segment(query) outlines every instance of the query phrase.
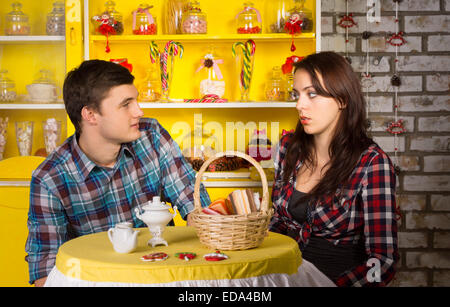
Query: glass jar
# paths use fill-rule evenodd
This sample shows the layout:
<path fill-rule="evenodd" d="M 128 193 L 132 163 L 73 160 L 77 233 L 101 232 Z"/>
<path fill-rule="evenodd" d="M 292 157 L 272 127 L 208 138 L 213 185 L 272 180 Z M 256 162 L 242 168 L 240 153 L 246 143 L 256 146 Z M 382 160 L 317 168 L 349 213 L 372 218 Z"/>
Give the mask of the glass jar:
<path fill-rule="evenodd" d="M 267 31 L 270 33 L 284 33 L 286 32 L 292 34 L 290 28 L 285 25 L 289 22 L 298 24 L 298 34 L 305 32 L 305 33 L 313 31 L 313 16 L 312 11 L 305 7 L 305 0 L 273 0 L 268 2 L 266 13 L 267 23 L 268 26 Z"/>
<path fill-rule="evenodd" d="M 245 2 L 244 7 L 242 11 L 238 13 L 237 18 L 237 34 L 250 34 L 261 33 L 262 22 L 260 13 L 257 9 L 253 7 L 253 2 Z"/>
<path fill-rule="evenodd" d="M 58 1 L 53 3 L 53 10 L 47 16 L 46 31 L 47 35 L 65 35 L 65 6 L 64 2 Z"/>
<path fill-rule="evenodd" d="M 223 78 L 222 72 L 219 65 L 223 63 L 223 59 L 219 59 L 215 53 L 213 45 L 209 47 L 209 52 L 205 55 L 201 61 L 201 65 L 197 71 L 200 76 L 200 97 L 207 95 L 216 95 L 220 98 L 224 96 L 225 92 L 225 86 L 226 84 Z"/>
<path fill-rule="evenodd" d="M 20 156 L 30 156 L 32 151 L 33 135 L 33 130 L 34 122 L 30 121 L 22 121 L 20 122 L 15 122 L 16 139 L 19 152 Z"/>
<path fill-rule="evenodd" d="M 48 155 L 55 150 L 58 146 L 60 142 L 61 136 L 61 121 L 54 118 L 50 118 L 45 121 L 42 121 L 42 126 L 44 138 L 44 142 L 47 155 Z"/>
<path fill-rule="evenodd" d="M 17 94 L 15 88 L 15 83 L 10 79 L 7 76 L 8 71 L 6 70 L 1 70 L 0 73 L 0 102 L 8 102 L 16 100 Z"/>
<path fill-rule="evenodd" d="M 3 160 L 3 155 L 5 148 L 7 140 L 7 131 L 9 118 L 7 117 L 4 118 L 0 117 L 0 160 Z"/>
<path fill-rule="evenodd" d="M 138 35 L 157 35 L 157 27 L 156 18 L 148 11 L 154 6 L 150 6 L 147 4 L 140 4 L 137 10 L 132 12 L 133 18 L 133 34 Z"/>
<path fill-rule="evenodd" d="M 45 103 L 52 102 L 56 101 L 61 92 L 59 87 L 57 87 L 55 83 L 51 77 L 51 71 L 42 68 L 39 72 L 38 78 L 35 79 L 32 84 L 25 85 L 29 96 L 29 100 L 35 102 Z"/>
<path fill-rule="evenodd" d="M 93 17 L 94 26 L 94 30 L 93 34 L 103 33 L 103 32 L 107 31 L 109 35 L 121 35 L 124 30 L 123 22 L 123 18 L 122 14 L 115 10 L 115 1 L 106 1 L 105 6 L 106 10 L 98 15 Z M 112 32 L 106 29 L 102 29 L 102 26 L 107 26 L 107 25 L 111 26 L 114 31 Z"/>
<path fill-rule="evenodd" d="M 160 100 L 161 96 L 161 82 L 159 78 L 158 71 L 154 69 L 148 69 L 146 78 L 142 84 L 139 89 L 139 96 L 138 100 L 144 102 L 155 102 Z"/>
<path fill-rule="evenodd" d="M 207 19 L 206 14 L 201 11 L 200 4 L 198 1 L 190 1 L 188 5 L 186 13 L 183 14 L 182 21 L 181 29 L 182 33 L 187 34 L 203 34 L 207 33 Z"/>
<path fill-rule="evenodd" d="M 188 4 L 188 0 L 166 0 L 165 13 L 164 15 L 165 19 L 165 25 L 164 34 L 180 34 L 182 33 L 181 29 L 182 19 L 183 14 L 187 11 Z"/>
<path fill-rule="evenodd" d="M 12 11 L 6 15 L 6 20 L 5 18 L 6 23 L 5 32 L 6 35 L 30 35 L 29 17 L 21 11 L 22 4 L 18 2 L 14 2 L 12 5 Z"/>
<path fill-rule="evenodd" d="M 285 74 L 286 78 L 286 89 L 287 93 L 286 98 L 288 102 L 297 102 L 298 100 L 298 95 L 294 89 L 294 75 L 292 71 L 291 73 L 289 73 Z"/>
<path fill-rule="evenodd" d="M 285 101 L 286 99 L 286 84 L 282 77 L 282 73 L 281 68 L 282 67 L 276 66 L 272 68 L 272 77 L 267 84 L 265 92 L 267 101 Z"/>

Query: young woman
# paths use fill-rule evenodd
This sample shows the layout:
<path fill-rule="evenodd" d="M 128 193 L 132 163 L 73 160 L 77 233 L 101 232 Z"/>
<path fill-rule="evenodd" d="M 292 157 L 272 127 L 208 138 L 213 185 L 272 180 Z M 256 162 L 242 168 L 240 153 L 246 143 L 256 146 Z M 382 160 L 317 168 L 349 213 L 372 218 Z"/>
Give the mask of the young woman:
<path fill-rule="evenodd" d="M 294 90 L 298 96 L 297 108 L 299 119 L 295 132 L 281 138 L 275 160 L 275 179 L 272 196 L 275 211 L 269 230 L 288 235 L 297 241 L 302 252 L 303 259 L 311 263 L 338 286 L 375 286 L 386 285 L 395 275 L 395 264 L 398 259 L 395 190 L 396 180 L 392 163 L 387 155 L 366 133 L 365 103 L 358 78 L 348 62 L 341 56 L 333 52 L 323 52 L 310 55 L 295 65 Z"/>

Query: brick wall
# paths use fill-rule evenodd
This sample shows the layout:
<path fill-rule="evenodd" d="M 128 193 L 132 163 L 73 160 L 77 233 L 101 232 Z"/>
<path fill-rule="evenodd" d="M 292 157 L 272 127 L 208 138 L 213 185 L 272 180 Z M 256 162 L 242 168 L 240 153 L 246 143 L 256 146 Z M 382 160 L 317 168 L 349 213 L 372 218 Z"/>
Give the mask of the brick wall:
<path fill-rule="evenodd" d="M 402 171 L 398 179 L 398 201 L 402 214 L 399 231 L 399 243 L 401 258 L 397 274 L 392 286 L 450 286 L 450 101 L 449 97 L 450 45 L 450 0 L 403 0 L 399 6 L 399 26 L 408 44 L 399 47 L 398 73 L 403 84 L 399 87 L 399 118 L 404 120 L 407 132 L 398 137 L 399 163 Z M 395 3 L 391 0 L 379 0 L 381 7 L 381 23 L 368 23 L 368 30 L 374 33 L 370 40 L 370 71 L 375 82 L 374 86 L 370 88 L 370 114 L 372 135 L 382 148 L 393 158 L 394 143 L 393 136 L 384 130 L 393 119 L 394 94 L 390 79 L 394 72 L 395 47 L 386 43 L 389 33 L 395 31 Z M 322 50 L 333 50 L 343 54 L 345 49 L 345 30 L 336 24 L 345 12 L 345 0 L 322 0 Z M 362 39 L 361 33 L 366 30 L 366 20 L 367 0 L 349 0 L 348 7 L 358 25 L 350 28 L 348 50 L 354 69 L 359 72 L 365 72 L 366 41 Z"/>

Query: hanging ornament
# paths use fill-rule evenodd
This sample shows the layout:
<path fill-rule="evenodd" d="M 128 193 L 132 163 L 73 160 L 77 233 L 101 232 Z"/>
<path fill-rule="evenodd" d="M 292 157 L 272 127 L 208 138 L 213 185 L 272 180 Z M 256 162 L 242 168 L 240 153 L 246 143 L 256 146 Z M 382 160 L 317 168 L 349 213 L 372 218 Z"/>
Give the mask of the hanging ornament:
<path fill-rule="evenodd" d="M 369 31 L 364 31 L 362 34 L 362 38 L 365 40 L 369 39 L 372 35 L 373 33 Z"/>
<path fill-rule="evenodd" d="M 353 14 L 352 13 L 348 14 L 343 15 L 338 23 L 338 25 L 342 27 L 343 28 L 350 28 L 356 25 L 358 25 L 357 24 L 353 18 Z"/>
<path fill-rule="evenodd" d="M 401 172 L 401 169 L 398 165 L 394 164 L 394 172 L 396 176 L 399 176 Z"/>
<path fill-rule="evenodd" d="M 375 82 L 370 74 L 371 73 L 362 73 L 361 84 L 362 87 L 367 88 L 371 87 L 375 85 Z"/>
<path fill-rule="evenodd" d="M 403 37 L 404 33 L 403 32 L 399 32 L 391 35 L 387 40 L 387 41 L 390 45 L 398 47 L 403 45 L 407 42 L 406 41 Z"/>
<path fill-rule="evenodd" d="M 100 24 L 96 30 L 98 32 L 101 34 L 106 36 L 106 45 L 105 52 L 108 53 L 110 52 L 109 41 L 109 35 L 113 35 L 117 33 L 113 25 L 117 22 L 107 14 L 102 14 L 103 15 L 99 16 L 98 15 L 93 17 L 94 20 L 100 23 Z"/>
<path fill-rule="evenodd" d="M 406 132 L 406 128 L 403 125 L 403 120 L 401 119 L 394 122 L 391 122 L 386 130 L 388 132 L 394 135 L 398 135 Z"/>
<path fill-rule="evenodd" d="M 391 85 L 398 87 L 401 85 L 401 80 L 399 76 L 395 74 L 394 74 L 391 79 Z"/>
<path fill-rule="evenodd" d="M 302 19 L 299 13 L 293 13 L 288 20 L 285 25 L 285 31 L 291 35 L 292 35 L 292 41 L 290 49 L 293 53 L 296 49 L 294 42 L 294 36 L 302 33 L 303 17 Z"/>

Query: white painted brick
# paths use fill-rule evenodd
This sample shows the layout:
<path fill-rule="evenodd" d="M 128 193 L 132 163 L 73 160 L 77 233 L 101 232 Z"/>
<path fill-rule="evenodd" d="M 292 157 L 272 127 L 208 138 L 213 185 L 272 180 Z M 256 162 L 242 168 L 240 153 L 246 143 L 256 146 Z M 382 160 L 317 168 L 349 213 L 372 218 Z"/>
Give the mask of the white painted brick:
<path fill-rule="evenodd" d="M 427 234 L 423 232 L 398 232 L 398 240 L 399 248 L 413 248 L 428 247 L 427 238 Z"/>
<path fill-rule="evenodd" d="M 425 176 L 413 175 L 404 175 L 403 186 L 405 191 L 450 191 L 450 176 L 442 175 L 429 175 Z"/>
<path fill-rule="evenodd" d="M 397 195 L 396 200 L 397 204 L 402 211 L 423 210 L 425 210 L 426 206 L 426 195 L 400 194 L 402 195 Z"/>
<path fill-rule="evenodd" d="M 450 214 L 438 213 L 425 213 L 411 212 L 407 212 L 405 218 L 406 216 L 406 229 L 435 229 L 450 230 Z"/>
<path fill-rule="evenodd" d="M 418 95 L 420 96 L 398 96 L 399 102 L 399 111 L 406 112 L 411 112 L 434 111 L 450 111 L 450 99 L 447 95 L 443 96 Z"/>
<path fill-rule="evenodd" d="M 419 132 L 420 131 L 427 131 L 442 132 L 446 132 L 450 131 L 450 116 L 441 116 L 439 117 L 423 117 L 419 118 L 418 125 Z"/>
<path fill-rule="evenodd" d="M 431 71 L 435 72 L 439 71 L 446 72 L 450 70 L 450 56 L 445 56 L 437 55 L 433 56 L 427 55 L 425 56 L 399 56 L 398 59 L 399 59 L 398 66 L 398 71 Z"/>
<path fill-rule="evenodd" d="M 395 147 L 394 141 L 394 137 L 386 136 L 377 136 L 373 137 L 374 141 L 386 152 L 392 153 L 393 152 Z M 398 148 L 398 152 L 404 152 L 405 148 L 405 138 L 403 137 L 398 137 Z"/>
<path fill-rule="evenodd" d="M 374 64 L 377 59 L 378 61 L 378 57 L 373 57 L 369 56 L 369 72 L 373 73 L 376 72 L 389 72 L 390 70 L 390 57 L 386 56 L 381 57 L 381 58 L 377 65 Z M 367 69 L 366 64 L 366 57 L 364 56 L 351 56 L 352 65 L 353 69 L 357 72 L 366 72 Z"/>
<path fill-rule="evenodd" d="M 427 286 L 427 272 L 423 271 L 398 271 L 394 277 L 394 279 L 389 285 L 389 287 L 422 287 Z"/>
<path fill-rule="evenodd" d="M 450 172 L 450 156 L 444 156 L 440 155 L 442 156 L 425 156 L 424 159 L 424 172 Z"/>
<path fill-rule="evenodd" d="M 431 206 L 432 210 L 437 211 L 450 211 L 450 195 L 442 195 L 435 194 L 431 195 Z"/>
<path fill-rule="evenodd" d="M 373 33 L 382 32 L 395 32 L 396 26 L 395 20 L 395 16 L 381 16 L 381 21 L 378 23 L 368 23 L 366 26 L 366 16 L 354 16 L 353 18 L 357 25 L 348 28 L 348 33 L 351 34 L 361 33 L 367 30 Z M 345 34 L 345 29 L 336 24 L 336 32 L 340 34 Z M 336 22 L 338 23 L 341 17 L 337 16 Z"/>
<path fill-rule="evenodd" d="M 393 97 L 387 96 L 375 96 L 369 95 L 368 101 L 367 102 L 369 105 L 369 112 L 392 112 L 393 110 Z"/>
<path fill-rule="evenodd" d="M 419 1 L 404 1 L 400 2 L 399 7 L 398 5 L 399 11 L 439 11 L 440 9 L 440 5 L 439 0 L 421 0 Z M 391 0 L 382 0 L 382 7 L 384 11 L 394 11 L 395 9 L 395 3 Z"/>
<path fill-rule="evenodd" d="M 450 232 L 434 232 L 433 245 L 434 248 L 450 248 Z"/>
<path fill-rule="evenodd" d="M 321 33 L 323 34 L 328 33 L 332 33 L 333 31 L 333 17 L 331 16 L 322 16 L 321 21 Z"/>
<path fill-rule="evenodd" d="M 450 287 L 450 271 L 446 270 L 447 271 L 439 271 L 438 270 L 433 272 L 433 286 L 436 287 Z"/>
<path fill-rule="evenodd" d="M 450 42 L 450 35 L 432 35 L 428 36 L 428 51 L 444 51 L 444 52 L 449 50 Z"/>
<path fill-rule="evenodd" d="M 410 149 L 413 150 L 428 152 L 450 152 L 450 137 L 446 136 L 433 136 L 431 137 L 412 137 L 411 142 Z"/>
<path fill-rule="evenodd" d="M 408 268 L 450 268 L 450 252 L 406 252 L 406 264 Z"/>
<path fill-rule="evenodd" d="M 369 52 L 395 52 L 395 47 L 386 42 L 389 36 L 373 36 L 368 40 L 369 44 Z M 409 36 L 405 35 L 404 38 L 406 40 L 406 44 L 398 47 L 398 52 L 422 52 L 422 36 Z M 362 51 L 367 53 L 367 44 L 363 39 L 362 46 Z"/>
<path fill-rule="evenodd" d="M 405 33 L 416 32 L 448 32 L 450 20 L 450 15 L 424 15 L 422 16 L 404 16 L 405 24 Z"/>
<path fill-rule="evenodd" d="M 446 0 L 445 3 L 445 9 L 446 11 L 450 11 L 450 0 Z"/>
<path fill-rule="evenodd" d="M 345 13 L 346 9 L 345 1 L 341 0 L 322 0 L 321 3 L 321 8 L 323 12 L 340 12 Z M 349 11 L 350 11 L 354 13 L 365 13 L 367 9 L 367 3 L 366 1 L 356 0 L 350 0 L 348 1 L 348 5 Z"/>
<path fill-rule="evenodd" d="M 422 92 L 422 76 L 404 76 L 400 75 L 401 82 L 401 86 L 398 88 L 398 92 Z M 375 76 L 372 78 L 375 84 L 374 86 L 370 88 L 370 92 L 394 92 L 395 87 L 391 85 L 391 79 L 392 75 L 387 75 L 383 76 Z"/>
<path fill-rule="evenodd" d="M 394 116 L 376 115 L 375 115 L 370 116 L 370 117 L 372 125 L 371 126 L 371 131 L 381 131 L 385 132 L 386 130 L 389 126 L 394 120 Z M 398 119 L 403 119 L 403 126 L 406 128 L 407 132 L 413 132 L 414 130 L 414 117 L 401 116 L 403 117 L 398 117 Z"/>
<path fill-rule="evenodd" d="M 437 73 L 435 74 L 426 76 L 426 89 L 429 91 L 449 91 L 450 89 L 450 76 L 446 74 L 441 74 Z M 447 94 L 447 100 L 449 96 Z"/>
<path fill-rule="evenodd" d="M 402 171 L 419 171 L 420 169 L 420 160 L 418 156 L 408 156 L 402 155 L 398 158 L 399 160 L 399 165 Z"/>
<path fill-rule="evenodd" d="M 323 35 L 321 39 L 321 49 L 322 51 L 326 51 L 345 52 L 345 37 L 342 35 Z M 355 52 L 356 50 L 356 38 L 354 37 L 349 37 L 349 43 L 347 44 L 348 52 Z"/>

